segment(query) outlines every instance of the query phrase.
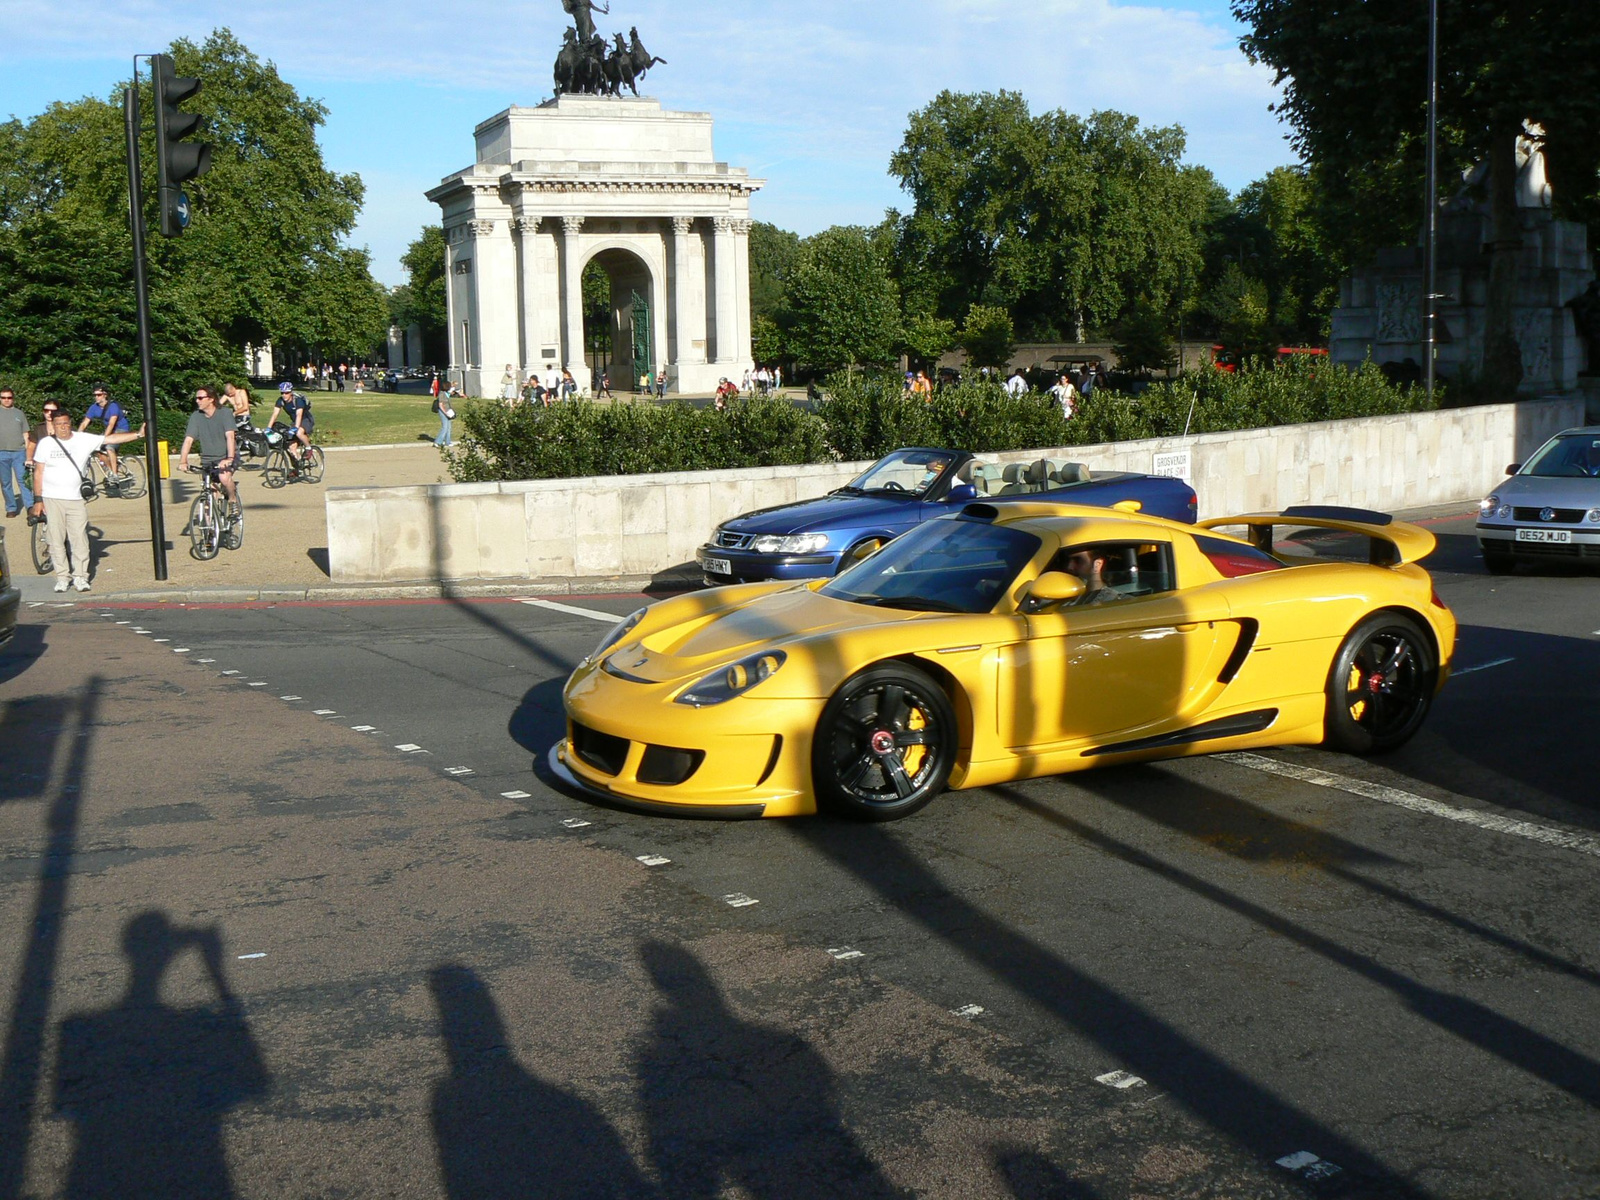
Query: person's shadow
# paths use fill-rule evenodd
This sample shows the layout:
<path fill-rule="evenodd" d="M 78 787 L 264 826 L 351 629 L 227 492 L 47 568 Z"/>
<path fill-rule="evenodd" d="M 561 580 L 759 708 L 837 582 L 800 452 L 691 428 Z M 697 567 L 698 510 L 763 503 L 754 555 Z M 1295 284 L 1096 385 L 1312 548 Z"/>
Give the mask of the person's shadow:
<path fill-rule="evenodd" d="M 898 1195 L 844 1125 L 833 1074 L 820 1055 L 799 1036 L 742 1021 L 730 1011 L 705 969 L 689 952 L 653 939 L 641 947 L 643 962 L 663 998 L 640 1064 L 642 1102 L 656 1172 L 667 1197 L 715 1197 L 736 1186 L 752 1198 L 868 1200 Z"/>
<path fill-rule="evenodd" d="M 129 920 L 121 941 L 131 963 L 128 991 L 115 1008 L 71 1016 L 61 1024 L 54 1101 L 54 1111 L 75 1124 L 76 1140 L 65 1193 L 69 1197 L 139 1196 L 219 1198 L 233 1195 L 222 1136 L 222 1122 L 228 1111 L 268 1090 L 269 1076 L 241 1008 L 223 975 L 221 938 L 215 928 L 178 928 L 158 911 L 147 911 Z M 219 999 L 214 1005 L 172 1008 L 159 999 L 160 981 L 175 958 L 188 947 L 199 950 Z"/>
<path fill-rule="evenodd" d="M 430 986 L 437 1005 L 450 1071 L 432 1090 L 432 1119 L 444 1184 L 451 1199 L 537 1197 L 542 1200 L 638 1198 L 655 1196 L 655 1190 L 644 1180 L 615 1130 L 592 1104 L 532 1075 L 514 1061 L 502 1019 L 486 986 L 470 968 L 446 964 L 430 972 Z"/>

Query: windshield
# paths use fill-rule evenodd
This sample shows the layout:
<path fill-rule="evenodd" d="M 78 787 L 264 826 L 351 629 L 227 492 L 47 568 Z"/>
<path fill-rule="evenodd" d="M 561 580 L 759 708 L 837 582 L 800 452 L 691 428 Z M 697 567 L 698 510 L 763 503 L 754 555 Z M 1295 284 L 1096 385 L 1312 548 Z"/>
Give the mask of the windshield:
<path fill-rule="evenodd" d="M 961 517 L 929 521 L 889 543 L 885 548 L 819 589 L 823 595 L 858 603 L 915 610 L 970 613 L 989 612 L 1041 545 L 1037 536 Z"/>
<path fill-rule="evenodd" d="M 954 456 L 947 453 L 924 450 L 905 450 L 891 453 L 875 463 L 843 490 L 897 494 L 921 497 L 939 480 Z"/>
<path fill-rule="evenodd" d="M 1519 475 L 1545 477 L 1589 477 L 1600 476 L 1600 435 L 1587 433 L 1562 435 L 1551 440 L 1521 469 Z"/>

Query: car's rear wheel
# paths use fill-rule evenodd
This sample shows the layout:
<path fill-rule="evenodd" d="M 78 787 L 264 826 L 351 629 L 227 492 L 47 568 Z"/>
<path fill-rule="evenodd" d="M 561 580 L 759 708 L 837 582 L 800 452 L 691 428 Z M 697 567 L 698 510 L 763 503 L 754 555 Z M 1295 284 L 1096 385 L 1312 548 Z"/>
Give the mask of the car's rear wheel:
<path fill-rule="evenodd" d="M 1328 678 L 1325 742 L 1333 748 L 1356 754 L 1382 753 L 1402 745 L 1418 730 L 1430 709 L 1438 676 L 1438 663 L 1431 641 L 1415 620 L 1396 613 L 1378 613 L 1357 624 L 1341 645 Z"/>
<path fill-rule="evenodd" d="M 1487 547 L 1482 547 L 1482 556 L 1485 568 L 1492 575 L 1507 575 L 1513 573 L 1515 569 L 1515 560 L 1512 554 L 1504 551 L 1492 550 Z"/>
<path fill-rule="evenodd" d="M 873 667 L 851 678 L 828 700 L 818 724 L 812 752 L 813 785 L 819 807 L 833 814 L 863 821 L 884 822 L 907 816 L 927 805 L 944 786 L 956 759 L 957 731 L 953 707 L 942 689 L 924 672 L 896 664 Z"/>

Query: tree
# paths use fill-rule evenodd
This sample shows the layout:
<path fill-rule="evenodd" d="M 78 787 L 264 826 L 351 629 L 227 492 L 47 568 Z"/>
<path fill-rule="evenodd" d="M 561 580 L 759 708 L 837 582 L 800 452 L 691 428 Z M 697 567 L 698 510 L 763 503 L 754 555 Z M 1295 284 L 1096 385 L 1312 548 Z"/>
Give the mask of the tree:
<path fill-rule="evenodd" d="M 785 290 L 781 325 L 786 351 L 802 364 L 825 370 L 860 364 L 882 364 L 892 359 L 900 336 L 898 291 L 878 250 L 861 227 L 831 227 L 802 242 Z"/>
<path fill-rule="evenodd" d="M 1135 303 L 1114 328 L 1113 351 L 1117 357 L 1119 369 L 1126 372 L 1147 374 L 1157 370 L 1165 370 L 1176 364 L 1177 358 L 1172 344 L 1170 324 L 1165 314 L 1145 300 Z"/>
<path fill-rule="evenodd" d="M 752 315 L 754 319 L 775 317 L 782 305 L 785 285 L 799 252 L 801 241 L 798 235 L 765 222 L 752 222 L 749 240 L 750 290 Z"/>
<path fill-rule="evenodd" d="M 785 348 L 782 331 L 774 319 L 765 315 L 756 315 L 752 321 L 752 350 L 755 360 L 760 363 L 777 363 L 789 357 Z"/>
<path fill-rule="evenodd" d="M 1205 297 L 1205 306 L 1215 321 L 1219 339 L 1226 349 L 1243 357 L 1267 357 L 1272 351 L 1271 315 L 1267 289 L 1263 282 L 1247 274 L 1235 263 L 1228 263 L 1220 280 Z"/>
<path fill-rule="evenodd" d="M 974 304 L 970 307 L 965 320 L 957 336 L 970 364 L 975 367 L 1003 368 L 1009 361 L 1014 350 L 1014 330 L 1011 316 L 1004 308 Z"/>
<path fill-rule="evenodd" d="M 1586 0 L 1439 0 L 1439 95 L 1441 179 L 1446 181 L 1477 162 L 1488 164 L 1484 185 L 1492 221 L 1485 374 L 1499 380 L 1521 380 L 1520 355 L 1512 325 L 1516 262 L 1521 240 L 1515 199 L 1516 143 L 1529 121 L 1539 125 L 1558 213 L 1593 221 L 1600 212 L 1600 67 L 1600 26 Z M 1252 60 L 1272 65 L 1285 89 L 1281 109 L 1293 127 L 1296 148 L 1339 188 L 1358 257 L 1383 244 L 1407 240 L 1419 223 L 1426 127 L 1428 19 L 1425 4 L 1339 4 L 1324 0 L 1233 0 L 1233 13 L 1249 30 L 1241 44 Z"/>
<path fill-rule="evenodd" d="M 448 361 L 447 337 L 446 262 L 446 243 L 442 226 L 425 225 L 418 238 L 411 243 L 400 261 L 408 275 L 406 303 L 401 309 L 402 327 L 414 323 L 420 328 L 425 361 L 442 364 Z"/>
<path fill-rule="evenodd" d="M 953 321 L 924 312 L 906 315 L 902 320 L 902 347 L 910 362 L 931 366 L 946 352 L 959 344 L 956 326 Z"/>

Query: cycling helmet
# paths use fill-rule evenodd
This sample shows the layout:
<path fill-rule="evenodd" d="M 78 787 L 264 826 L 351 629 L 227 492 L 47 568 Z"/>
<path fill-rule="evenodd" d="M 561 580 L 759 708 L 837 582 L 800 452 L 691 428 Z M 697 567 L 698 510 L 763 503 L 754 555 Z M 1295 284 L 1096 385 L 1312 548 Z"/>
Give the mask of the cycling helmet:
<path fill-rule="evenodd" d="M 279 389 L 280 393 L 292 393 L 294 390 L 294 385 L 289 382 L 284 382 L 280 384 Z"/>

